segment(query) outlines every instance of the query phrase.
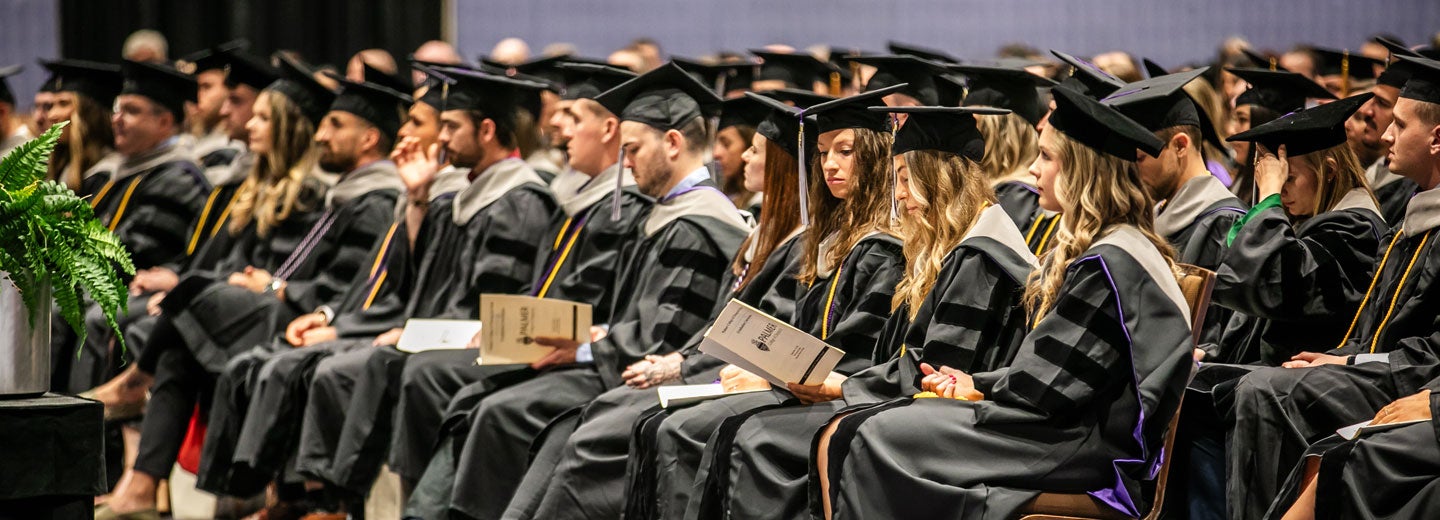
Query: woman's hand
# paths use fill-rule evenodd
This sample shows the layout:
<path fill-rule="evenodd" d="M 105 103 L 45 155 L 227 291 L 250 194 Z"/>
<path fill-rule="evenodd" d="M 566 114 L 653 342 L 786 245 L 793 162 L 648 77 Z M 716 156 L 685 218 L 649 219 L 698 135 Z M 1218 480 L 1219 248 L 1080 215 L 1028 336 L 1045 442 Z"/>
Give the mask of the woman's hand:
<path fill-rule="evenodd" d="M 1278 146 L 1278 152 L 1272 152 L 1262 145 L 1256 143 L 1258 152 L 1254 169 L 1254 176 L 1260 200 L 1276 194 L 1280 194 L 1289 175 L 1286 149 L 1285 145 Z"/>
<path fill-rule="evenodd" d="M 766 379 L 734 365 L 728 365 L 720 371 L 720 381 L 725 392 L 734 392 L 769 389 L 771 385 Z"/>
<path fill-rule="evenodd" d="M 791 383 L 786 386 L 803 404 L 811 404 L 831 401 L 843 397 L 842 385 L 848 376 L 831 371 L 820 385 L 802 385 Z"/>
<path fill-rule="evenodd" d="M 934 393 L 941 397 L 970 400 L 982 400 L 984 396 L 974 388 L 973 378 L 962 371 L 941 365 L 938 369 L 927 363 L 921 363 L 920 368 L 923 375 L 921 383 L 922 390 Z"/>

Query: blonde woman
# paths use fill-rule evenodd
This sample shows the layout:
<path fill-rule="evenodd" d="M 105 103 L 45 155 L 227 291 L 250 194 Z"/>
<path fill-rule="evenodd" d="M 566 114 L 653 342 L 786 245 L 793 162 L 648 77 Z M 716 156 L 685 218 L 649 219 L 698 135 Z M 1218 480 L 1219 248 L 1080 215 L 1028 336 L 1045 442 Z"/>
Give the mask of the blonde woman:
<path fill-rule="evenodd" d="M 804 405 L 765 410 L 732 418 L 709 443 L 705 459 L 710 461 L 702 496 L 691 499 L 686 517 L 757 517 L 796 518 L 806 514 L 810 443 L 815 433 L 841 408 L 909 396 L 919 391 L 922 367 L 945 366 L 966 371 L 980 371 L 1007 365 L 1027 329 L 1021 298 L 1025 282 L 1037 263 L 1011 219 L 998 204 L 978 163 L 986 147 L 974 114 L 1004 114 L 1001 109 L 938 107 L 876 107 L 872 109 L 907 113 L 907 122 L 896 134 L 894 148 L 895 191 L 905 242 L 906 268 L 891 301 L 892 311 L 873 354 L 876 365 L 848 377 L 833 377 L 825 385 L 788 387 Z"/>
<path fill-rule="evenodd" d="M 42 127 L 42 132 L 55 124 L 65 121 L 71 122 L 61 133 L 59 143 L 51 157 L 48 179 L 62 183 L 81 196 L 94 196 L 109 178 L 108 172 L 95 172 L 90 170 L 112 151 L 113 135 L 111 124 L 111 108 L 122 84 L 118 66 L 74 60 L 41 61 L 51 75 L 42 89 L 51 92 L 50 102 L 36 108 Z"/>
<path fill-rule="evenodd" d="M 940 398 L 899 400 L 839 417 L 819 436 L 812 473 L 812 514 L 829 518 L 910 518 L 938 510 L 956 518 L 1008 518 L 1041 491 L 1087 493 L 1120 514 L 1141 517 L 1141 482 L 1152 477 L 1160 462 L 1164 433 L 1189 373 L 1191 345 L 1188 309 L 1174 276 L 1171 249 L 1152 229 L 1151 202 L 1135 170 L 1136 149 L 1156 155 L 1163 144 L 1142 126 L 1080 94 L 1056 88 L 1057 106 L 1040 138 L 1040 152 L 1030 171 L 1037 177 L 1041 207 L 1066 215 L 1041 269 L 1031 276 L 1023 301 L 1035 321 L 1009 366 L 985 372 L 940 369 L 923 377 L 919 386 Z"/>
<path fill-rule="evenodd" d="M 891 221 L 889 116 L 866 108 L 904 86 L 898 85 L 823 103 L 804 109 L 815 122 L 804 125 L 804 134 L 816 133 L 814 166 L 807 171 L 810 216 L 798 278 L 802 292 L 790 323 L 847 353 L 830 377 L 831 382 L 870 366 L 880 330 L 890 315 L 890 302 L 905 268 L 899 229 Z M 692 485 L 699 475 L 705 443 L 726 418 L 767 405 L 774 405 L 793 397 L 784 389 L 774 389 L 765 379 L 732 365 L 720 371 L 720 382 L 726 389 L 761 389 L 765 391 L 718 399 L 673 412 L 655 427 L 654 497 L 630 496 L 631 503 L 649 500 L 653 506 L 650 518 L 670 518 L 682 514 L 692 497 Z M 647 478 L 631 474 L 630 479 Z"/>
<path fill-rule="evenodd" d="M 1373 95 L 1364 94 L 1293 113 L 1229 138 L 1233 141 L 1247 141 L 1257 149 L 1254 171 L 1260 201 L 1230 230 L 1227 253 L 1218 269 L 1213 301 L 1247 315 L 1233 318 L 1220 342 L 1225 358 L 1274 366 L 1291 360 L 1292 356 L 1341 344 L 1349 322 L 1334 317 L 1355 315 L 1381 251 L 1380 239 L 1389 229 L 1365 180 L 1364 171 L 1345 139 L 1343 122 Z"/>

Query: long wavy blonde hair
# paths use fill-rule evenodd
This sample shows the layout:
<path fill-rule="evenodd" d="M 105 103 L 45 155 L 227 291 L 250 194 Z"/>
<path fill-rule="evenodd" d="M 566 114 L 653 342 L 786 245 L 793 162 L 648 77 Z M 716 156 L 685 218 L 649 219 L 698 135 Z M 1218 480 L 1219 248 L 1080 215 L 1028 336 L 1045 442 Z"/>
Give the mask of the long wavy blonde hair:
<path fill-rule="evenodd" d="M 1100 152 L 1079 143 L 1051 127 L 1040 138 L 1055 153 L 1054 159 L 1061 165 L 1055 184 L 1055 194 L 1061 206 L 1063 216 L 1055 244 L 1045 255 L 1042 268 L 1031 274 L 1024 299 L 1028 311 L 1037 319 L 1053 307 L 1063 284 L 1068 265 L 1083 253 L 1112 226 L 1127 224 L 1136 227 L 1159 251 L 1174 271 L 1174 249 L 1153 231 L 1153 201 L 1141 183 L 1135 163 Z"/>
<path fill-rule="evenodd" d="M 981 170 L 987 180 L 993 185 L 1006 180 L 1030 176 L 1028 168 L 1038 154 L 1039 134 L 1029 122 L 1015 113 L 996 115 L 975 115 L 977 127 L 985 141 L 984 156 L 980 163 Z"/>
<path fill-rule="evenodd" d="M 271 145 L 269 150 L 257 157 L 247 177 L 238 190 L 235 205 L 231 211 L 229 231 L 232 235 L 238 234 L 254 219 L 259 237 L 265 237 L 279 223 L 287 219 L 296 209 L 307 210 L 301 198 L 306 189 L 307 180 L 317 164 L 320 149 L 312 145 L 315 126 L 301 111 L 298 105 L 277 90 L 265 89 L 257 98 L 257 103 L 268 103 L 271 115 Z"/>
<path fill-rule="evenodd" d="M 901 218 L 905 238 L 904 251 L 907 265 L 905 275 L 897 286 L 892 302 L 892 312 L 908 302 L 910 318 L 914 318 L 922 302 L 933 288 L 946 256 L 959 244 L 986 206 L 995 202 L 995 197 L 977 163 L 955 154 L 929 150 L 917 150 L 902 154 L 909 175 L 908 194 L 922 209 L 918 214 L 904 213 Z"/>
<path fill-rule="evenodd" d="M 854 128 L 854 167 L 850 174 L 852 185 L 847 199 L 840 199 L 833 196 L 826 185 L 819 153 L 814 159 L 808 172 L 810 221 L 801 268 L 797 278 L 803 284 L 810 285 L 816 281 L 821 242 L 832 235 L 836 237 L 825 261 L 828 265 L 838 266 L 856 243 L 874 230 L 900 235 L 900 231 L 890 220 L 890 149 L 893 138 L 890 134 L 859 128 Z"/>
<path fill-rule="evenodd" d="M 1367 183 L 1364 170 L 1352 148 L 1343 142 L 1342 144 L 1323 150 L 1313 152 L 1297 157 L 1306 164 L 1315 172 L 1317 189 L 1314 199 L 1315 203 L 1312 216 L 1327 212 L 1333 209 L 1345 195 L 1354 189 L 1364 187 L 1374 203 L 1375 199 Z M 1337 166 L 1332 171 L 1325 159 L 1333 159 Z"/>
<path fill-rule="evenodd" d="M 74 106 L 69 125 L 65 129 L 66 134 L 64 146 L 56 148 L 52 154 L 47 179 L 63 183 L 73 191 L 80 191 L 84 180 L 84 174 L 107 154 L 113 145 L 113 132 L 111 124 L 111 109 L 87 96 L 73 92 L 61 92 L 56 95 L 72 95 Z"/>

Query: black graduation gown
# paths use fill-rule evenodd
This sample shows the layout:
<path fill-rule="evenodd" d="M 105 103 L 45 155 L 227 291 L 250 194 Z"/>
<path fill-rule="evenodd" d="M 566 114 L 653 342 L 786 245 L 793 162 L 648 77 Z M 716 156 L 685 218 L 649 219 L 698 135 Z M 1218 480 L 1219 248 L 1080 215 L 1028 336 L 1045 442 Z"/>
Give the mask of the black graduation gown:
<path fill-rule="evenodd" d="M 617 164 L 593 179 L 574 172 L 567 179 L 585 179 L 561 185 L 552 184 L 562 209 L 552 215 L 550 229 L 537 235 L 541 253 L 534 261 L 534 271 L 524 292 L 532 295 L 591 303 L 597 321 L 603 321 L 610 313 L 612 283 L 621 266 L 623 252 L 633 245 L 636 227 L 650 208 L 651 199 L 628 187 L 620 194 L 621 214 L 618 220 L 611 220 L 614 181 L 620 173 Z M 378 438 L 377 445 L 388 447 L 390 468 L 407 480 L 416 481 L 421 477 L 436 448 L 443 413 L 451 399 L 462 387 L 483 379 L 494 388 L 530 377 L 534 373 L 505 366 L 477 366 L 462 352 L 428 352 L 407 358 L 403 372 L 381 379 L 398 386 L 393 437 L 389 430 L 375 429 L 369 438 Z M 357 465 L 378 467 L 385 454 L 383 447 L 374 457 L 360 456 L 357 461 L 375 461 Z M 363 386 L 383 384 L 371 383 L 368 374 L 360 379 Z M 347 438 L 354 436 L 349 432 L 361 432 L 346 426 Z"/>
<path fill-rule="evenodd" d="M 93 189 L 97 192 L 90 201 L 97 218 L 115 233 L 130 255 L 137 270 L 183 262 L 186 254 L 185 243 L 191 237 L 187 232 L 201 210 L 207 184 L 187 150 L 173 145 L 163 146 L 129 159 L 113 152 L 92 168 Z M 89 340 L 83 349 L 77 337 L 56 311 L 52 323 L 52 390 L 73 394 L 88 390 L 102 382 L 107 374 L 105 368 L 111 361 L 109 351 L 110 332 L 97 308 L 94 313 L 99 319 L 104 335 Z M 145 299 L 133 298 L 127 316 L 144 316 Z M 128 282 L 129 276 L 121 275 Z"/>
<path fill-rule="evenodd" d="M 508 519 L 594 517 L 618 517 L 624 504 L 625 469 L 629 459 L 631 424 L 643 413 L 658 409 L 655 390 L 620 386 L 606 392 L 587 405 L 552 422 L 532 446 L 532 463 L 503 517 Z M 746 264 L 742 271 L 745 285 L 730 296 L 779 319 L 788 321 L 792 318 L 800 287 L 796 279 L 803 250 L 803 232 L 798 231 L 774 249 L 763 265 Z M 697 351 L 704 336 L 702 332 L 694 335 L 681 351 L 685 356 L 681 370 L 681 379 L 665 384 L 703 384 L 712 381 L 723 362 Z M 733 288 L 741 278 L 732 269 L 723 286 Z M 720 298 L 713 314 L 717 314 L 730 299 Z M 570 416 L 579 424 L 559 424 Z M 554 454 L 550 459 L 541 459 L 540 453 Z"/>
<path fill-rule="evenodd" d="M 879 334 L 886 320 L 890 318 L 895 287 L 904 275 L 905 261 L 901 239 L 888 234 L 874 233 L 857 242 L 836 271 L 823 282 L 817 281 L 798 302 L 792 325 L 846 352 L 836 369 L 838 373 L 850 375 L 872 366 L 875 359 L 889 359 L 891 352 L 880 352 Z M 630 500 L 656 504 L 650 518 L 666 518 L 682 514 L 692 496 L 694 482 L 702 482 L 706 444 L 716 433 L 727 418 L 784 403 L 797 404 L 788 390 L 773 387 L 770 391 L 724 397 L 670 412 L 655 428 L 655 437 L 635 440 L 653 442 L 654 464 L 652 475 L 635 474 L 627 476 L 634 481 L 654 479 L 653 491 L 632 484 Z"/>
<path fill-rule="evenodd" d="M 1279 206 L 1253 212 L 1243 224 L 1216 271 L 1216 282 L 1211 301 L 1237 312 L 1220 339 L 1219 359 L 1243 363 L 1261 361 L 1273 367 L 1302 351 L 1319 351 L 1342 343 L 1348 324 L 1345 318 L 1353 316 L 1371 278 L 1386 227 L 1365 189 L 1357 189 L 1346 195 L 1335 208 L 1294 226 Z"/>
<path fill-rule="evenodd" d="M 843 399 L 806 406 L 788 406 L 732 416 L 709 441 L 685 516 L 692 518 L 760 517 L 797 518 L 806 515 L 810 447 L 813 436 L 836 412 L 851 406 L 910 396 L 920 391 L 920 362 L 957 369 L 973 374 L 1007 367 L 1028 330 L 1022 298 L 1026 280 L 1038 262 L 1026 248 L 1021 235 L 999 206 L 987 208 L 964 239 L 948 255 L 932 289 L 911 320 L 904 307 L 891 316 L 886 330 L 900 331 L 887 339 L 894 348 L 876 350 L 895 352 L 892 357 L 845 380 Z"/>
<path fill-rule="evenodd" d="M 478 176 L 475 187 L 455 195 L 463 206 L 473 207 L 501 192 L 498 199 L 484 206 L 450 237 L 434 236 L 424 251 L 408 317 L 417 318 L 477 319 L 480 293 L 512 294 L 525 292 L 554 243 L 536 237 L 555 237 L 550 228 L 558 209 L 556 200 L 537 173 L 520 160 L 500 162 Z M 299 457 L 302 471 L 358 494 L 367 491 L 387 457 L 394 427 L 410 429 L 409 423 L 392 421 L 401 389 L 402 371 L 417 359 L 436 354 L 457 372 L 484 374 L 514 371 L 512 367 L 475 366 L 471 351 L 435 352 L 409 356 L 389 346 L 336 356 L 325 378 L 316 377 L 316 384 L 324 384 L 323 392 L 314 392 L 307 410 Z M 348 379 L 355 382 L 348 394 L 332 382 Z M 465 282 L 457 288 L 451 278 L 457 272 Z M 454 217 L 450 216 L 449 227 L 457 230 Z M 421 237 L 433 235 L 422 228 Z M 489 198 L 477 195 L 489 191 Z"/>
<path fill-rule="evenodd" d="M 1440 508 L 1440 427 L 1440 381 L 1432 381 L 1424 386 L 1431 391 L 1430 406 L 1432 417 L 1429 421 L 1368 427 L 1359 436 L 1347 441 L 1335 434 L 1317 443 L 1306 453 L 1306 459 L 1297 464 L 1285 484 L 1284 492 L 1270 507 L 1267 518 L 1280 519 L 1295 500 L 1304 481 L 1304 469 L 1310 457 L 1320 457 L 1320 465 L 1316 480 L 1316 519 L 1427 518 Z"/>
<path fill-rule="evenodd" d="M 1034 222 L 1039 211 L 1039 195 L 1034 186 L 1021 180 L 1005 180 L 994 185 L 993 189 L 999 206 L 1010 216 L 1017 229 L 1024 231 L 1029 229 Z"/>
<path fill-rule="evenodd" d="M 647 355 L 662 355 L 675 351 L 710 321 L 711 312 L 726 289 L 722 285 L 732 259 L 750 228 L 725 196 L 709 179 L 657 203 L 642 226 L 640 243 L 627 255 L 626 268 L 614 290 L 616 305 L 608 336 L 590 345 L 594 363 L 550 370 L 530 380 L 489 394 L 483 387 L 478 405 L 456 407 L 476 398 L 462 391 L 451 404 L 451 410 L 469 410 L 464 445 L 458 453 L 450 509 L 475 518 L 499 518 L 527 468 L 527 448 L 548 422 L 565 411 L 593 400 L 606 390 L 620 385 L 622 369 Z"/>
<path fill-rule="evenodd" d="M 973 375 L 976 388 L 986 396 L 982 401 L 904 398 L 841 417 L 829 444 L 827 476 L 835 518 L 908 518 L 939 510 L 958 518 L 1008 518 L 1040 490 L 1088 494 L 1122 513 L 1138 517 L 1145 506 L 1139 483 L 1153 477 L 1161 461 L 1164 435 L 1192 365 L 1188 307 L 1164 260 L 1136 228 L 1121 226 L 1113 229 L 1070 264 L 1055 307 L 1041 317 L 1009 367 Z M 819 478 L 811 471 L 812 514 L 819 515 Z"/>
<path fill-rule="evenodd" d="M 1177 251 L 1176 261 L 1215 271 L 1219 268 L 1222 258 L 1226 253 L 1226 238 L 1233 224 L 1245 215 L 1244 205 L 1214 176 L 1206 175 L 1186 181 L 1158 212 L 1155 219 L 1155 231 L 1165 238 Z M 1222 332 L 1232 313 L 1228 308 L 1213 303 L 1207 310 L 1199 342 L 1202 348 L 1217 352 Z"/>
<path fill-rule="evenodd" d="M 1353 366 L 1331 365 L 1305 369 L 1264 368 L 1248 373 L 1232 386 L 1215 387 L 1216 406 L 1229 428 L 1226 439 L 1229 452 L 1227 496 L 1232 517 L 1259 518 L 1278 493 L 1279 485 L 1310 444 L 1331 434 L 1338 428 L 1373 417 L 1378 409 L 1398 398 L 1418 392 L 1422 385 L 1440 375 L 1440 341 L 1434 337 L 1440 325 L 1440 284 L 1431 283 L 1440 275 L 1440 260 L 1435 253 L 1436 228 L 1440 226 L 1440 191 L 1430 190 L 1412 197 L 1403 223 L 1382 240 L 1380 265 L 1357 314 L 1332 316 L 1333 321 L 1353 324 L 1343 345 L 1326 353 L 1352 357 Z"/>

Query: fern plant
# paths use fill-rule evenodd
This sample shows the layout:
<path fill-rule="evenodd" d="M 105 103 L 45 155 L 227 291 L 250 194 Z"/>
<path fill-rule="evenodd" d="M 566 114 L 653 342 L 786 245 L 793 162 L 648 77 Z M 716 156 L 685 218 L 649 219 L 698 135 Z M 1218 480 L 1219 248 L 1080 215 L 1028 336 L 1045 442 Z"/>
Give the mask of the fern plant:
<path fill-rule="evenodd" d="M 40 312 L 40 295 L 47 284 L 61 316 L 80 337 L 82 343 L 85 338 L 84 315 L 87 296 L 99 306 L 112 330 L 116 330 L 123 349 L 123 335 L 118 334 L 116 314 L 127 305 L 128 291 L 118 272 L 133 274 L 134 268 L 128 253 L 117 237 L 96 218 L 90 205 L 63 184 L 45 180 L 50 156 L 67 121 L 53 126 L 41 136 L 19 146 L 0 160 L 0 268 L 18 288 L 32 327 L 47 326 L 48 315 Z"/>

